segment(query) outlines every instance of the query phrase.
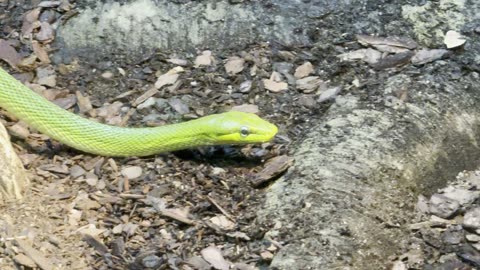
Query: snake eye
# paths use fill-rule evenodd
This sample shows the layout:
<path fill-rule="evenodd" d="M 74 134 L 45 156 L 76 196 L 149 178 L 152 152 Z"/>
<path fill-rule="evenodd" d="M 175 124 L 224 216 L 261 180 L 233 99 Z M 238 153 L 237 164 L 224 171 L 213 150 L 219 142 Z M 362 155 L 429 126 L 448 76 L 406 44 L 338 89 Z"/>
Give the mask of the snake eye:
<path fill-rule="evenodd" d="M 249 135 L 249 131 L 248 127 L 245 127 L 245 126 L 241 128 L 240 133 L 242 137 L 245 137 Z"/>

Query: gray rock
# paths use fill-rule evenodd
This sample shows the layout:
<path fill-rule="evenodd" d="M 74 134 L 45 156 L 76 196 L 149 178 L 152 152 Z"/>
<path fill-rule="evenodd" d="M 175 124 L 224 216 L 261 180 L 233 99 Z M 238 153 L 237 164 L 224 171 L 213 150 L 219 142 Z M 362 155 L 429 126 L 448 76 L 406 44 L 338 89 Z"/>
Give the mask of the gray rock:
<path fill-rule="evenodd" d="M 156 99 L 155 107 L 159 112 L 163 112 L 168 106 L 168 102 L 167 100 L 162 98 L 157 98 L 159 99 Z"/>
<path fill-rule="evenodd" d="M 142 264 L 144 267 L 151 268 L 156 268 L 160 266 L 162 264 L 163 260 L 159 257 L 155 255 L 151 255 L 144 257 L 142 260 Z"/>
<path fill-rule="evenodd" d="M 478 207 L 470 210 L 465 214 L 463 222 L 463 227 L 476 230 L 480 228 L 480 207 Z"/>
<path fill-rule="evenodd" d="M 284 75 L 286 74 L 290 74 L 293 68 L 293 64 L 292 63 L 284 62 L 276 62 L 274 63 L 273 64 L 273 68 L 278 72 Z"/>
<path fill-rule="evenodd" d="M 239 87 L 239 91 L 242 93 L 248 93 L 251 89 L 252 85 L 252 81 L 251 80 L 247 80 L 247 81 L 242 82 Z"/>
<path fill-rule="evenodd" d="M 342 87 L 338 86 L 336 87 L 330 88 L 320 94 L 320 98 L 319 96 L 318 101 L 320 103 L 330 100 L 334 100 L 338 94 L 342 89 Z"/>
<path fill-rule="evenodd" d="M 458 202 L 461 206 L 468 205 L 472 203 L 478 198 L 480 197 L 480 192 L 475 190 L 470 190 L 463 188 L 451 186 L 449 186 L 443 190 L 443 195 L 449 198 Z"/>
<path fill-rule="evenodd" d="M 190 111 L 189 107 L 181 100 L 177 98 L 172 98 L 168 100 L 168 104 L 177 112 L 182 115 L 188 114 Z"/>
<path fill-rule="evenodd" d="M 151 97 L 149 98 L 142 103 L 137 106 L 137 109 L 141 110 L 144 109 L 149 108 L 155 105 L 156 103 L 156 99 L 153 97 Z"/>
<path fill-rule="evenodd" d="M 449 218 L 453 217 L 455 213 L 459 210 L 461 204 L 457 201 L 449 198 L 444 195 L 440 194 L 435 194 L 433 195 L 432 195 L 429 202 L 430 206 L 429 210 L 431 214 L 444 218 Z"/>

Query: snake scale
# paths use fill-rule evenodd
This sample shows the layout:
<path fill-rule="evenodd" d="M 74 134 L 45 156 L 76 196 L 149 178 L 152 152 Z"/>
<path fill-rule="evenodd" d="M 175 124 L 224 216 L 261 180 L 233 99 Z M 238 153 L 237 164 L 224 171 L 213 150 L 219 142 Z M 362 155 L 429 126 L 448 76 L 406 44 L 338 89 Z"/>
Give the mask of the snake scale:
<path fill-rule="evenodd" d="M 87 119 L 59 107 L 33 91 L 18 81 L 0 67 L 0 107 L 6 110 L 11 114 L 41 132 L 56 140 L 73 148 L 89 153 L 106 156 L 147 156 L 159 153 L 204 146 L 227 144 L 236 144 L 259 143 L 270 141 L 278 131 L 277 127 L 254 114 L 234 111 L 210 115 L 189 121 L 157 127 L 133 128 L 113 126 L 100 123 Z"/>

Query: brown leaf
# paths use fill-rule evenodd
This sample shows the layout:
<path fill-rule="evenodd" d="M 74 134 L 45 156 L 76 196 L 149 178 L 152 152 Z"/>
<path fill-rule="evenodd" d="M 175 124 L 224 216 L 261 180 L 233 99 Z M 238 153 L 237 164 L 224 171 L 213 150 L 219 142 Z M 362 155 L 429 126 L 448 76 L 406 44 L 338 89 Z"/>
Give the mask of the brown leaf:
<path fill-rule="evenodd" d="M 195 62 L 195 67 L 206 66 L 210 66 L 214 60 L 213 56 L 211 51 L 205 50 L 207 51 L 203 51 L 201 55 L 196 57 Z"/>
<path fill-rule="evenodd" d="M 277 82 L 271 79 L 263 79 L 263 83 L 266 89 L 274 93 L 283 91 L 288 90 L 288 84 L 285 82 Z"/>
<path fill-rule="evenodd" d="M 257 105 L 251 104 L 244 104 L 236 106 L 235 106 L 230 109 L 233 111 L 238 111 L 242 112 L 251 113 L 257 114 L 259 111 L 259 109 Z"/>
<path fill-rule="evenodd" d="M 364 45 L 385 45 L 398 47 L 410 49 L 414 49 L 418 46 L 416 42 L 413 40 L 409 38 L 399 37 L 380 37 L 365 35 L 356 35 L 358 42 Z"/>
<path fill-rule="evenodd" d="M 35 54 L 40 61 L 44 64 L 48 64 L 51 62 L 49 58 L 48 54 L 44 47 L 37 41 L 33 40 L 35 41 L 32 41 L 32 47 Z"/>
<path fill-rule="evenodd" d="M 381 59 L 377 63 L 373 64 L 371 64 L 372 67 L 378 70 L 380 70 L 394 67 L 403 65 L 408 63 L 415 53 L 411 51 L 407 51 L 407 52 L 395 54 L 390 56 L 385 57 Z"/>
<path fill-rule="evenodd" d="M 245 60 L 243 58 L 235 57 L 231 57 L 225 65 L 225 69 L 227 73 L 227 74 L 232 75 L 239 73 L 242 71 L 243 71 L 244 67 Z"/>
<path fill-rule="evenodd" d="M 13 48 L 11 43 L 5 40 L 1 39 L 0 40 L 0 59 L 3 60 L 8 63 L 11 67 L 16 68 L 17 68 L 17 66 L 20 62 L 21 61 L 21 57 L 14 48 Z"/>
<path fill-rule="evenodd" d="M 296 68 L 294 75 L 294 76 L 296 79 L 300 79 L 305 77 L 313 73 L 314 72 L 314 68 L 312 64 L 310 62 L 306 62 L 300 66 Z"/>
<path fill-rule="evenodd" d="M 43 43 L 47 43 L 53 41 L 54 37 L 54 32 L 55 34 L 53 27 L 47 22 L 41 22 L 40 27 L 41 25 L 41 27 L 40 31 L 36 34 L 36 39 L 41 42 Z"/>
<path fill-rule="evenodd" d="M 268 161 L 263 170 L 256 175 L 252 181 L 253 185 L 257 187 L 263 184 L 273 178 L 279 175 L 288 169 L 293 163 L 294 159 L 285 155 L 281 155 L 283 156 L 278 156 L 273 158 Z"/>
<path fill-rule="evenodd" d="M 230 263 L 225 260 L 222 255 L 219 249 L 214 246 L 211 246 L 201 250 L 201 254 L 204 259 L 209 263 L 211 264 L 213 268 L 220 270 L 229 270 L 230 268 Z"/>
<path fill-rule="evenodd" d="M 22 36 L 27 36 L 31 34 L 34 29 L 40 26 L 40 24 L 38 21 L 39 16 L 41 11 L 41 8 L 35 8 L 27 13 L 24 17 L 23 20 L 22 28 L 21 30 Z"/>

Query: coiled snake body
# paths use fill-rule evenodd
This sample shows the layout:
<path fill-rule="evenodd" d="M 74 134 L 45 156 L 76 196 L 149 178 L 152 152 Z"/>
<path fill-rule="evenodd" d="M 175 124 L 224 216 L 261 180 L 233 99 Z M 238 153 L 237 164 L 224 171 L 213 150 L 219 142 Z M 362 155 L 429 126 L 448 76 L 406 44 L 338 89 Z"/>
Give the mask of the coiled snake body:
<path fill-rule="evenodd" d="M 225 144 L 239 144 L 267 142 L 273 138 L 277 132 L 277 127 L 254 114 L 234 111 L 206 116 L 201 118 L 181 123 L 149 128 L 129 128 L 107 125 L 92 121 L 65 110 L 52 103 L 19 82 L 0 67 L 0 106 L 16 117 L 22 120 L 34 128 L 56 140 L 79 150 L 90 153 L 107 156 L 146 156 L 158 153 L 202 146 Z"/>

